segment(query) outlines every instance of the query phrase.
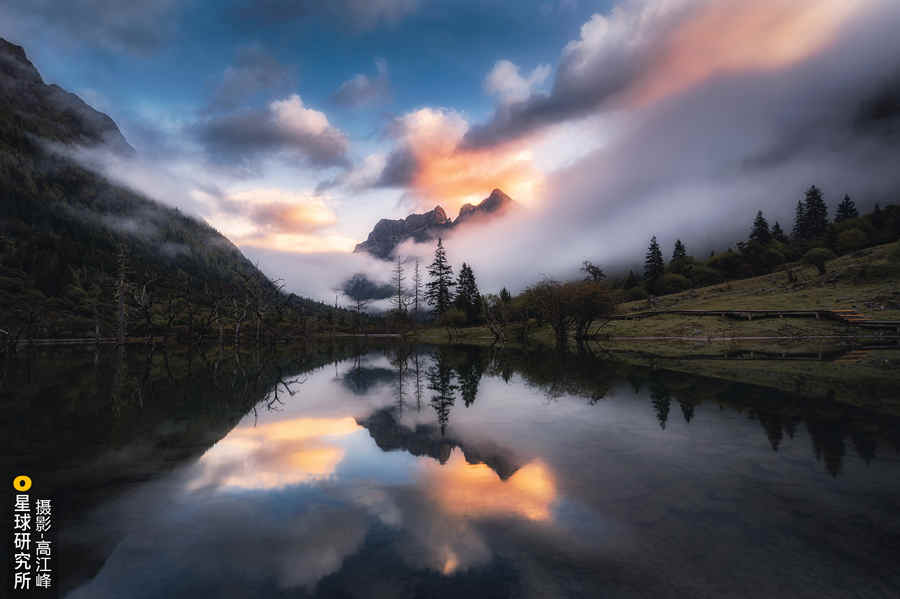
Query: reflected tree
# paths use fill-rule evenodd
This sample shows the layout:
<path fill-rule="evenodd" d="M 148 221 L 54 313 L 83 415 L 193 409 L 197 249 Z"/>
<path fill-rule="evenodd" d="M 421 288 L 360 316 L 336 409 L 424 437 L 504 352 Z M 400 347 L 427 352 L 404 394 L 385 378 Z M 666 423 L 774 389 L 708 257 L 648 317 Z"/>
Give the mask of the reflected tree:
<path fill-rule="evenodd" d="M 427 375 L 429 383 L 428 388 L 435 392 L 430 401 L 431 405 L 436 411 L 442 436 L 445 435 L 450 412 L 455 402 L 455 393 L 458 388 L 453 382 L 453 372 L 444 352 L 439 351 L 434 356 L 435 363 L 428 369 Z"/>
<path fill-rule="evenodd" d="M 678 402 L 680 406 L 685 422 L 689 424 L 692 419 L 694 414 L 694 406 L 692 403 L 679 399 Z"/>
<path fill-rule="evenodd" d="M 479 383 L 484 371 L 484 364 L 482 358 L 480 349 L 474 348 L 465 352 L 465 357 L 457 366 L 460 394 L 466 407 L 471 406 L 475 401 L 477 397 Z"/>
<path fill-rule="evenodd" d="M 665 386 L 661 381 L 656 380 L 650 383 L 650 393 L 651 401 L 655 411 L 661 429 L 665 430 L 671 403 L 671 398 L 668 391 Z"/>

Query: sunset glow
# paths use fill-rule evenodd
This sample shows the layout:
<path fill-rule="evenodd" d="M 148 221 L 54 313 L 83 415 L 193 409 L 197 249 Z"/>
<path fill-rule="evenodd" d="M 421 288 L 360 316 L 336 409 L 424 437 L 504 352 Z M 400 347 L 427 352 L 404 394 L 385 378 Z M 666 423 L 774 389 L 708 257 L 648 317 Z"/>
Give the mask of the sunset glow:
<path fill-rule="evenodd" d="M 422 198 L 421 209 L 430 209 L 440 204 L 452 219 L 463 204 L 480 202 L 495 188 L 501 188 L 518 202 L 526 205 L 535 201 L 537 189 L 544 175 L 533 164 L 531 151 L 526 140 L 482 150 L 465 150 L 459 147 L 470 125 L 458 114 L 447 110 L 422 109 L 403 116 L 398 123 L 402 141 L 415 159 L 416 167 L 410 186 Z"/>
<path fill-rule="evenodd" d="M 429 463 L 425 479 L 428 492 L 446 513 L 457 516 L 476 517 L 514 515 L 532 520 L 543 521 L 550 519 L 552 506 L 556 498 L 556 486 L 551 473 L 545 464 L 540 461 L 533 461 L 517 471 L 505 482 L 486 464 L 468 464 L 461 451 L 455 450 L 445 465 Z"/>
<path fill-rule="evenodd" d="M 360 428 L 352 417 L 342 418 L 301 418 L 252 426 L 239 426 L 203 455 L 199 462 L 201 474 L 189 484 L 189 488 L 196 489 L 211 486 L 223 488 L 232 487 L 247 489 L 268 489 L 297 484 L 330 476 L 344 455 L 344 449 L 333 442 L 337 438 L 353 433 Z"/>
<path fill-rule="evenodd" d="M 839 27 L 859 9 L 859 3 L 842 0 L 759 0 L 754 2 L 712 2 L 699 9 L 694 17 L 679 25 L 665 41 L 646 75 L 640 79 L 630 93 L 631 103 L 638 105 L 647 104 L 691 87 L 714 75 L 732 72 L 779 69 L 804 59 L 818 52 L 832 40 Z"/>

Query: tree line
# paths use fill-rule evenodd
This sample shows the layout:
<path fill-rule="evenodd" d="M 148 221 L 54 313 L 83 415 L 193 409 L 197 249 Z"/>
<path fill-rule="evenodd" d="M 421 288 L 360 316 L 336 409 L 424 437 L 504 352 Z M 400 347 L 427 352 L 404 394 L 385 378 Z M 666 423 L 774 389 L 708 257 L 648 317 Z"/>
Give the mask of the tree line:
<path fill-rule="evenodd" d="M 900 208 L 892 205 L 882 208 L 877 204 L 871 213 L 862 216 L 848 195 L 837 205 L 833 220 L 820 188 L 811 186 L 796 206 L 794 222 L 789 234 L 777 220 L 771 225 L 762 211 L 758 211 L 749 227 L 748 237 L 722 252 L 712 252 L 705 260 L 692 256 L 682 239 L 675 240 L 668 262 L 656 237 L 651 237 L 640 271 L 629 270 L 627 275 L 609 279 L 602 268 L 590 261 L 582 262 L 582 280 L 563 281 L 547 278 L 530 286 L 514 297 L 505 287 L 497 294 L 481 294 L 471 265 L 464 262 L 456 275 L 441 239 L 437 240 L 432 261 L 425 270 L 427 281 L 423 281 L 422 269 L 418 259 L 413 260 L 412 284 L 408 285 L 406 271 L 410 261 L 397 256 L 392 284 L 383 286 L 379 299 L 393 298 L 390 316 L 398 324 L 414 324 L 426 319 L 444 328 L 451 340 L 459 327 L 485 326 L 499 342 L 514 334 L 525 339 L 534 328 L 547 324 L 552 328 L 557 343 L 564 346 L 571 334 L 579 344 L 593 335 L 595 326 L 613 312 L 616 304 L 769 273 L 782 268 L 792 279 L 794 267 L 800 263 L 814 266 L 825 275 L 827 261 L 841 255 L 900 238 Z"/>
<path fill-rule="evenodd" d="M 712 251 L 706 260 L 689 255 L 685 244 L 679 239 L 675 241 L 671 257 L 667 264 L 656 236 L 651 237 L 644 259 L 642 272 L 629 271 L 621 282 L 625 301 L 631 301 L 716 284 L 726 281 L 768 274 L 777 270 L 785 270 L 791 278 L 793 265 L 804 264 L 815 266 L 820 274 L 826 274 L 826 262 L 839 256 L 900 238 L 900 208 L 893 205 L 882 208 L 877 203 L 871 213 L 861 216 L 854 201 L 846 195 L 836 208 L 833 220 L 829 218 L 829 211 L 821 190 L 812 185 L 796 206 L 793 226 L 788 234 L 777 220 L 771 225 L 762 211 L 758 211 L 750 226 L 748 238 L 721 252 Z"/>

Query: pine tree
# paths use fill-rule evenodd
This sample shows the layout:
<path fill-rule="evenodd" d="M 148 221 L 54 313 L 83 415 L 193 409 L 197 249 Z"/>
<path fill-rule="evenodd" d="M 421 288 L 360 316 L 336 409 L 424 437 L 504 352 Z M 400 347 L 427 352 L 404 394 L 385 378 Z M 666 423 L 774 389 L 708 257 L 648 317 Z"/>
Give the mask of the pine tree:
<path fill-rule="evenodd" d="M 637 276 L 633 270 L 629 270 L 629 273 L 624 282 L 623 287 L 625 289 L 631 289 L 638 286 L 640 282 Z"/>
<path fill-rule="evenodd" d="M 450 308 L 453 300 L 452 289 L 454 285 L 452 268 L 448 263 L 445 250 L 442 243 L 442 239 L 439 238 L 432 263 L 427 271 L 431 279 L 426 285 L 425 300 L 431 305 L 436 316 L 441 316 Z"/>
<path fill-rule="evenodd" d="M 850 198 L 847 194 L 838 206 L 835 218 L 835 222 L 841 222 L 848 219 L 857 218 L 859 214 L 854 202 Z"/>
<path fill-rule="evenodd" d="M 777 220 L 771 230 L 771 235 L 773 239 L 782 243 L 787 243 L 787 238 L 780 225 Z"/>
<path fill-rule="evenodd" d="M 884 215 L 879 203 L 876 203 L 871 217 L 871 221 L 873 226 L 880 229 L 884 223 Z"/>
<path fill-rule="evenodd" d="M 763 244 L 767 244 L 772 238 L 768 223 L 761 211 L 758 211 L 753 223 L 753 227 L 750 236 L 750 240 Z"/>
<path fill-rule="evenodd" d="M 654 281 L 664 274 L 665 264 L 659 245 L 654 235 L 651 239 L 646 256 L 644 270 L 644 279 L 650 281 Z"/>
<path fill-rule="evenodd" d="M 807 230 L 808 232 L 806 209 L 805 205 L 802 201 L 798 201 L 795 211 L 795 219 L 792 234 L 793 240 L 802 240 L 807 238 Z"/>
<path fill-rule="evenodd" d="M 456 307 L 465 313 L 467 320 L 470 324 L 476 321 L 480 311 L 481 297 L 476 282 L 474 274 L 470 266 L 464 262 L 461 267 L 457 284 L 457 292 L 455 302 Z"/>
<path fill-rule="evenodd" d="M 821 191 L 814 185 L 807 190 L 805 200 L 806 204 L 805 207 L 807 234 L 806 239 L 813 239 L 821 236 L 826 232 L 828 221 L 827 207 L 824 201 Z"/>
<path fill-rule="evenodd" d="M 682 241 L 678 238 L 675 243 L 672 258 L 672 262 L 677 261 L 685 259 L 687 257 L 686 248 Z"/>
<path fill-rule="evenodd" d="M 504 287 L 500 290 L 499 295 L 500 299 L 503 303 L 507 304 L 512 301 L 512 297 L 510 293 L 506 287 Z"/>

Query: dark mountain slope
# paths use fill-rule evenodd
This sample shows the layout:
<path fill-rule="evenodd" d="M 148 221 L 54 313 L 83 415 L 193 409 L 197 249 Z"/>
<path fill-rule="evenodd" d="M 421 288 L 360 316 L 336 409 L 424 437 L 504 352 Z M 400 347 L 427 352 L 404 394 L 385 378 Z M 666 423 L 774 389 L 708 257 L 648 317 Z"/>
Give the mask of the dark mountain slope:
<path fill-rule="evenodd" d="M 116 321 L 116 291 L 120 264 L 119 255 L 124 256 L 129 333 L 156 334 L 163 319 L 170 329 L 179 323 L 197 333 L 195 318 L 210 327 L 224 318 L 226 303 L 247 305 L 250 298 L 268 298 L 269 305 L 282 301 L 280 292 L 233 244 L 208 225 L 115 184 L 82 167 L 63 154 L 66 147 L 103 145 L 125 156 L 134 152 L 111 119 L 57 86 L 44 83 L 22 48 L 0 39 L 0 330 L 0 337 L 60 337 L 113 334 Z M 318 303 L 292 298 L 295 307 L 326 310 Z"/>

